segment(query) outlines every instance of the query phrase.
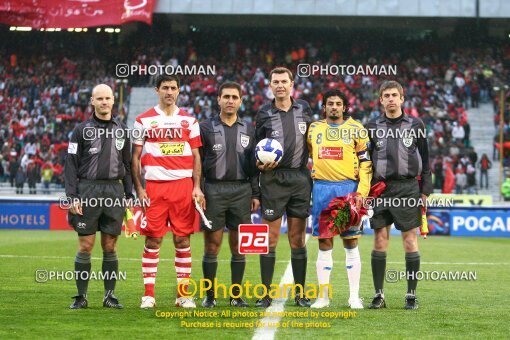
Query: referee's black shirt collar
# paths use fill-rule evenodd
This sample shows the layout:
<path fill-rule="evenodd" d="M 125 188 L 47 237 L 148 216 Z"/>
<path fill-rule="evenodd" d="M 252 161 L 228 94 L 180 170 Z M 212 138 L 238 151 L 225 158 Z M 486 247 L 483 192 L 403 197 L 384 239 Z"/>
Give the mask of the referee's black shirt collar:
<path fill-rule="evenodd" d="M 399 118 L 395 121 L 394 119 L 393 121 L 386 116 L 386 114 L 381 115 L 379 119 L 379 122 L 386 122 L 391 124 L 399 122 L 403 120 L 403 121 L 410 122 L 410 119 L 408 115 L 403 112 L 402 111 L 402 115 L 398 117 Z"/>
<path fill-rule="evenodd" d="M 112 116 L 110 120 L 103 120 L 97 117 L 95 113 L 96 112 L 92 113 L 92 116 L 90 120 L 91 121 L 96 125 L 100 124 L 104 124 L 113 123 L 117 125 L 119 125 L 119 123 L 116 118 Z"/>
<path fill-rule="evenodd" d="M 286 112 L 280 109 L 275 105 L 276 101 L 276 99 L 273 99 L 271 102 L 271 111 L 274 113 L 276 113 L 280 111 L 282 112 Z M 291 97 L 291 108 L 295 108 L 295 109 L 299 108 L 299 104 Z M 290 109 L 289 110 L 290 112 Z"/>
<path fill-rule="evenodd" d="M 228 126 L 226 123 L 221 120 L 220 115 L 221 114 L 216 114 L 212 119 L 213 124 L 216 125 L 222 124 Z M 245 125 L 244 121 L 241 120 L 239 116 L 237 116 L 237 118 L 235 122 L 235 124 L 239 124 L 244 126 Z"/>

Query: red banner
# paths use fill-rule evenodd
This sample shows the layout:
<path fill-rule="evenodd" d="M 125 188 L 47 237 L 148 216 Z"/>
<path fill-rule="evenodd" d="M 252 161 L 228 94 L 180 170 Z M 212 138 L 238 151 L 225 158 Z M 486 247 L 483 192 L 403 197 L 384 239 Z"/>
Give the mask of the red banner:
<path fill-rule="evenodd" d="M 67 214 L 68 210 L 62 209 L 58 203 L 53 203 L 51 204 L 50 205 L 49 211 L 50 219 L 50 230 L 73 230 L 73 229 L 69 224 L 67 220 Z"/>
<path fill-rule="evenodd" d="M 26 26 L 34 28 L 64 28 L 87 27 L 110 25 L 120 25 L 128 22 L 139 21 L 151 24 L 153 12 L 156 0 L 41 0 L 13 0 L 0 2 L 0 22 L 10 25 L 17 26 Z"/>

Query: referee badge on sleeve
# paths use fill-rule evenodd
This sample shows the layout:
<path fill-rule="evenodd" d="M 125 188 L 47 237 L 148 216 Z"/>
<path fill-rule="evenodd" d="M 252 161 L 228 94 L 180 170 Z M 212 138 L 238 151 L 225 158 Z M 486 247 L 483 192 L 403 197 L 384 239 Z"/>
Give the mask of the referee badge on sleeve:
<path fill-rule="evenodd" d="M 240 136 L 240 142 L 242 147 L 244 148 L 248 147 L 250 141 L 250 137 L 247 135 L 241 133 Z"/>
<path fill-rule="evenodd" d="M 68 149 L 68 154 L 77 154 L 78 144 L 79 143 L 75 143 L 71 142 L 70 144 L 69 142 Z"/>
<path fill-rule="evenodd" d="M 115 145 L 117 149 L 118 150 L 122 150 L 124 146 L 125 140 L 122 138 L 117 138 L 115 141 Z"/>

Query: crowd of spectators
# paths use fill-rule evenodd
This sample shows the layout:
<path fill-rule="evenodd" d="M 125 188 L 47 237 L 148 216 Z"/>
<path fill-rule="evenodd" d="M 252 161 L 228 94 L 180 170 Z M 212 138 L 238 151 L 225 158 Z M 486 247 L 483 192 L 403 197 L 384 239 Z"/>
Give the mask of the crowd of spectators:
<path fill-rule="evenodd" d="M 508 169 L 510 171 L 510 101 L 510 92 L 507 88 L 507 90 L 503 90 L 504 94 L 505 101 L 503 104 L 503 121 L 502 134 L 503 148 L 502 159 L 503 167 Z M 500 100 L 500 95 L 496 94 L 493 99 L 494 113 L 494 124 L 496 133 L 494 137 L 493 152 L 492 157 L 493 161 L 500 160 L 500 129 L 501 131 L 500 122 L 501 113 Z M 500 88 L 504 89 L 503 87 Z"/>
<path fill-rule="evenodd" d="M 27 193 L 24 189 L 26 183 L 30 194 L 36 194 L 36 183 L 43 183 L 43 193 L 49 193 L 50 184 L 63 185 L 63 170 L 70 134 L 76 124 L 82 121 L 92 113 L 89 103 L 92 87 L 98 83 L 105 83 L 115 88 L 115 78 L 107 74 L 104 64 L 100 59 L 75 59 L 41 56 L 24 57 L 14 54 L 0 57 L 0 181 L 8 181 L 12 187 L 16 187 L 16 193 Z M 120 109 L 120 114 L 125 115 L 124 110 Z"/>
<path fill-rule="evenodd" d="M 269 70 L 278 65 L 286 66 L 295 71 L 298 64 L 342 65 L 397 65 L 397 76 L 363 75 L 335 75 L 313 74 L 309 77 L 295 77 L 294 97 L 304 99 L 310 103 L 315 119 L 321 119 L 322 91 L 337 88 L 346 93 L 351 102 L 350 115 L 364 123 L 380 114 L 381 110 L 378 100 L 378 86 L 383 78 L 398 79 L 405 87 L 405 110 L 408 115 L 421 117 L 427 128 L 435 187 L 437 192 L 476 192 L 476 166 L 482 170 L 478 157 L 470 142 L 470 127 L 465 110 L 494 99 L 492 87 L 497 80 L 506 76 L 503 65 L 508 56 L 505 51 L 492 48 L 455 48 L 445 54 L 438 45 L 422 44 L 397 52 L 378 51 L 367 44 L 359 43 L 343 48 L 319 41 L 282 45 L 277 42 L 269 43 L 260 41 L 234 41 L 222 44 L 220 48 L 190 40 L 170 41 L 160 44 L 145 42 L 119 50 L 118 60 L 131 64 L 162 65 L 214 65 L 216 75 L 183 77 L 178 105 L 201 120 L 217 113 L 216 92 L 218 84 L 226 80 L 241 82 L 243 89 L 243 102 L 239 113 L 245 119 L 253 122 L 258 108 L 273 97 L 268 85 Z M 92 87 L 99 83 L 106 83 L 116 90 L 117 97 L 119 87 L 111 61 L 107 62 L 100 57 L 86 58 L 58 55 L 22 55 L 11 53 L 0 58 L 0 133 L 1 153 L 0 180 L 8 181 L 22 193 L 24 183 L 28 183 L 30 193 L 35 193 L 35 183 L 42 182 L 46 193 L 50 183 L 63 184 L 62 172 L 69 138 L 74 126 L 92 114 L 89 102 Z M 152 76 L 132 75 L 129 79 L 129 86 L 151 86 Z M 122 118 L 126 118 L 129 96 L 129 87 L 125 92 L 124 106 L 114 108 Z"/>

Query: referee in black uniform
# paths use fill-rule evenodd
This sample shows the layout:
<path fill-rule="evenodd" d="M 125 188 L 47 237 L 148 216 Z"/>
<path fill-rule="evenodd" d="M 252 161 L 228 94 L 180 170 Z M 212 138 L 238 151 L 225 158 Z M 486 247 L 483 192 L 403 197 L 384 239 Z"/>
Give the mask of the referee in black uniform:
<path fill-rule="evenodd" d="M 257 142 L 265 138 L 272 138 L 278 140 L 284 148 L 283 157 L 279 163 L 271 162 L 263 165 L 258 162 L 258 167 L 262 172 L 260 176 L 261 207 L 263 222 L 268 224 L 270 229 L 269 240 L 269 253 L 260 257 L 261 276 L 262 282 L 269 291 L 273 276 L 275 264 L 275 252 L 280 232 L 282 217 L 286 211 L 288 226 L 288 237 L 291 250 L 291 263 L 295 284 L 304 287 L 306 278 L 307 254 L 305 242 L 306 219 L 310 214 L 310 201 L 312 182 L 310 172 L 307 167 L 308 159 L 308 152 L 306 139 L 308 127 L 311 122 L 311 109 L 306 101 L 293 99 L 290 94 L 294 84 L 292 72 L 285 68 L 279 67 L 272 70 L 269 76 L 270 86 L 275 98 L 272 102 L 261 107 L 256 117 L 256 138 Z M 305 297 L 303 291 L 296 291 L 295 304 L 302 307 L 310 307 L 310 300 Z M 256 306 L 266 308 L 272 304 L 271 297 L 267 296 L 257 301 Z"/>
<path fill-rule="evenodd" d="M 105 277 L 104 284 L 105 292 L 103 307 L 118 308 L 123 307 L 113 294 L 118 270 L 118 261 L 116 251 L 116 242 L 121 229 L 125 209 L 122 205 L 124 197 L 133 199 L 130 160 L 130 144 L 126 126 L 111 114 L 114 101 L 113 92 L 109 86 L 101 84 L 93 88 L 91 102 L 95 110 L 92 117 L 78 125 L 73 131 L 69 145 L 65 167 L 65 191 L 72 204 L 67 219 L 79 235 L 79 249 L 75 259 L 76 284 L 78 293 L 70 309 L 87 308 L 87 290 L 91 267 L 90 259 L 97 231 L 101 231 L 101 243 L 103 250 L 102 272 Z M 113 207 L 104 205 L 112 203 Z"/>
<path fill-rule="evenodd" d="M 429 165 L 429 157 L 425 126 L 421 120 L 404 114 L 401 107 L 404 102 L 403 88 L 397 81 L 385 81 L 379 89 L 380 101 L 384 108 L 385 113 L 379 117 L 370 121 L 367 127 L 370 137 L 370 154 L 373 164 L 373 182 L 384 181 L 388 187 L 380 197 L 384 200 L 382 205 L 374 207 L 374 214 L 370 221 L 375 237 L 374 247 L 371 260 L 374 286 L 376 294 L 369 308 L 376 309 L 386 307 L 383 289 L 386 267 L 386 252 L 389 240 L 390 227 L 392 223 L 401 231 L 405 253 L 405 257 L 408 286 L 406 297 L 405 309 L 417 309 L 416 290 L 417 282 L 415 274 L 420 269 L 420 254 L 418 250 L 417 235 L 417 228 L 421 226 L 421 214 L 420 197 L 425 204 L 427 196 L 432 192 L 431 172 Z M 417 178 L 421 176 L 421 186 Z"/>
<path fill-rule="evenodd" d="M 245 256 L 238 253 L 238 224 L 251 224 L 251 211 L 255 211 L 260 207 L 258 181 L 258 170 L 255 164 L 254 148 L 255 148 L 254 127 L 238 117 L 237 113 L 242 101 L 242 90 L 240 84 L 233 82 L 225 82 L 219 87 L 217 100 L 220 107 L 220 114 L 210 118 L 200 123 L 200 131 L 203 144 L 201 150 L 203 162 L 203 171 L 205 179 L 204 192 L 207 206 L 205 213 L 207 217 L 212 223 L 212 230 L 203 226 L 205 245 L 203 263 L 203 277 L 214 282 L 218 265 L 217 258 L 223 238 L 223 230 L 226 225 L 229 230 L 229 243 L 232 256 L 230 265 L 232 284 L 242 284 L 246 263 Z M 210 288 L 201 306 L 210 308 L 216 305 L 213 288 Z M 235 298 L 230 297 L 230 305 L 237 307 L 248 307 L 247 303 L 240 297 Z M 233 287 L 233 296 L 239 296 L 239 287 Z"/>

